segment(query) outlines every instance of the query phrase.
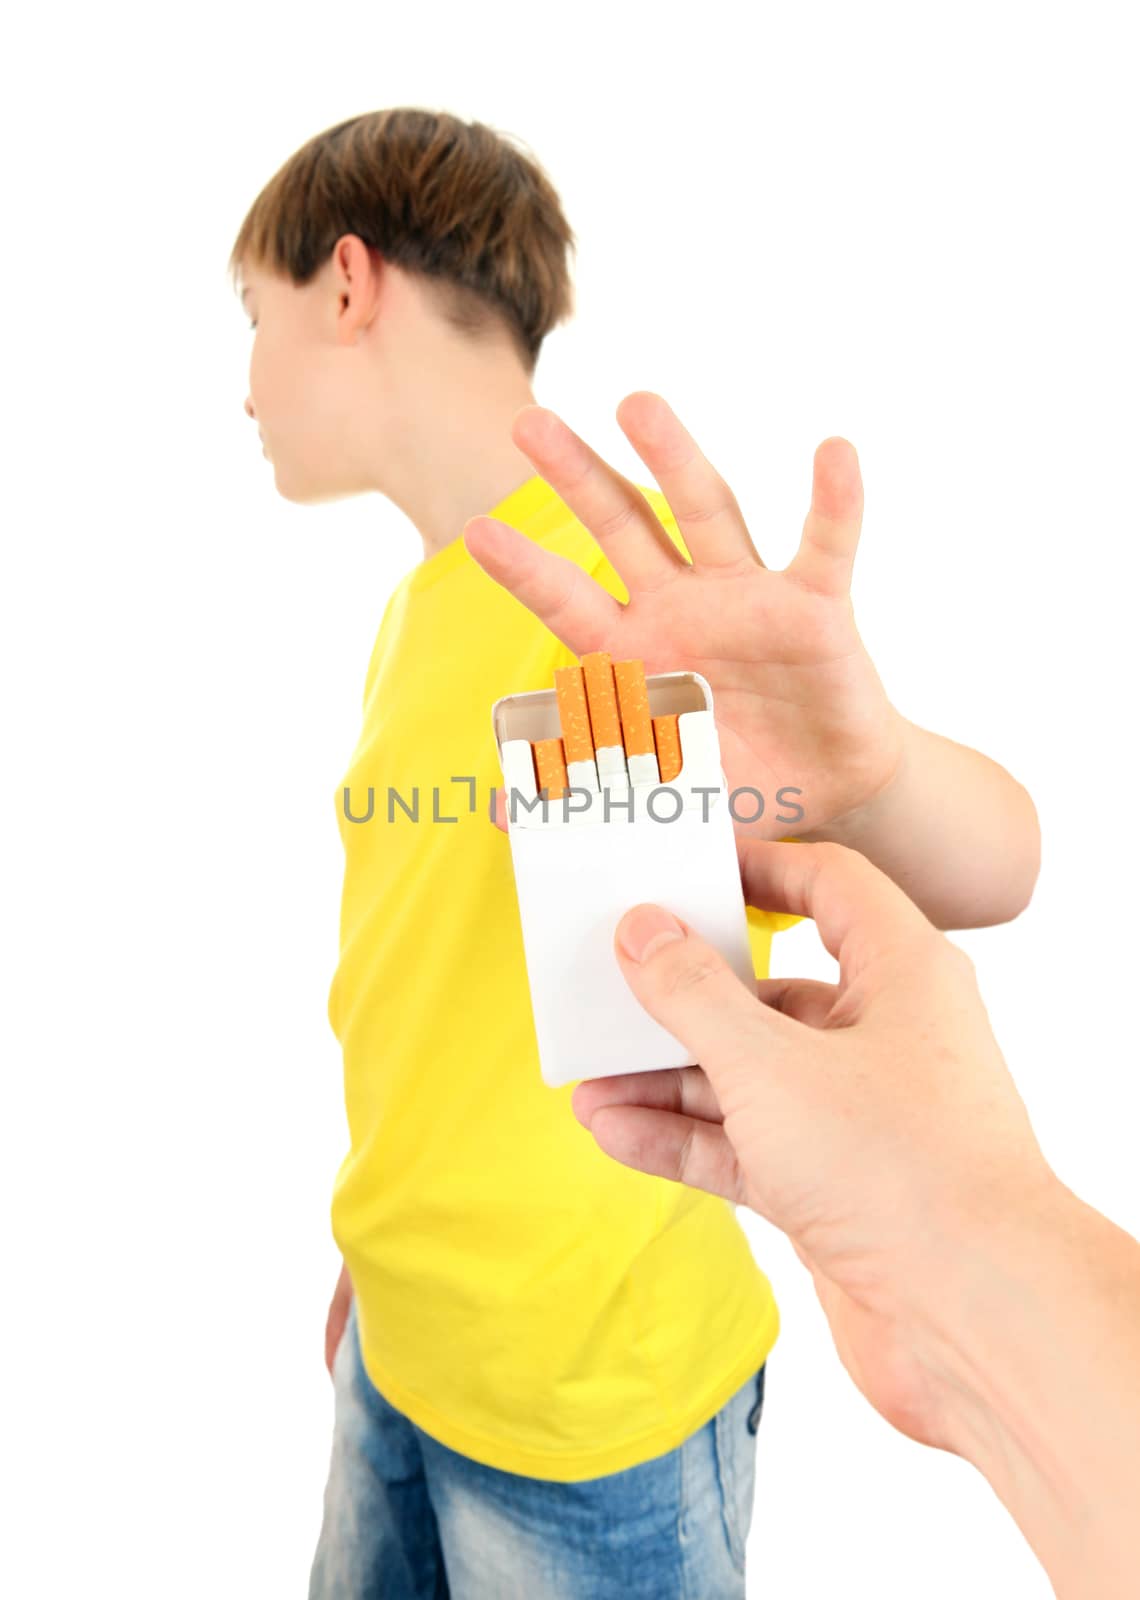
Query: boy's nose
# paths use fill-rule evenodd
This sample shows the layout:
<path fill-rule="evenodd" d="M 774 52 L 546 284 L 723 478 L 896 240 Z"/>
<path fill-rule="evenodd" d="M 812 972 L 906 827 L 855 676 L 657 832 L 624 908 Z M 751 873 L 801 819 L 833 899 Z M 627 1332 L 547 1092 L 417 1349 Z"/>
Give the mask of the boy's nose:
<path fill-rule="evenodd" d="M 254 418 L 254 412 L 251 399 L 247 396 L 244 402 L 244 409 L 247 415 L 252 419 Z"/>

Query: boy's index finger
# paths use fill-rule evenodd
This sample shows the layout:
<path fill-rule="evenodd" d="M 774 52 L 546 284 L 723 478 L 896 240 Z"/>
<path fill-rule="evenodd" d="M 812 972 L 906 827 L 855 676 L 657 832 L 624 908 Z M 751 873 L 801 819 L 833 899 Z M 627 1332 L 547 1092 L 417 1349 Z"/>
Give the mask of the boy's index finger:
<path fill-rule="evenodd" d="M 654 476 L 671 509 L 695 566 L 709 569 L 738 567 L 743 563 L 765 566 L 748 533 L 742 512 L 731 489 L 704 454 L 663 397 L 645 390 L 628 395 L 618 407 L 617 418 L 624 432 Z"/>
<path fill-rule="evenodd" d="M 555 413 L 539 406 L 527 406 L 516 415 L 512 427 L 512 439 L 598 543 L 630 593 L 658 589 L 688 567 L 639 489 L 611 467 Z"/>
<path fill-rule="evenodd" d="M 620 623 L 624 607 L 574 561 L 538 546 L 509 525 L 491 517 L 479 516 L 465 524 L 462 535 L 467 550 L 480 567 L 533 613 L 575 657 L 608 646 Z"/>

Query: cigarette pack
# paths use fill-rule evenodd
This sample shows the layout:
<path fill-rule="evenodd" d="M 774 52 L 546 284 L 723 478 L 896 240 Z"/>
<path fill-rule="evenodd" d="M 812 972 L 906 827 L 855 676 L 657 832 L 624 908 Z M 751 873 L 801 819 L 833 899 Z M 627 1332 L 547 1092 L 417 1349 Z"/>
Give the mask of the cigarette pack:
<path fill-rule="evenodd" d="M 640 902 L 655 902 L 675 913 L 718 951 L 743 982 L 752 985 L 754 974 L 733 826 L 708 682 L 693 670 L 645 676 L 639 663 L 614 663 L 600 653 L 556 674 L 559 688 L 505 696 L 494 703 L 492 721 L 508 805 L 508 831 L 542 1077 L 552 1088 L 584 1079 L 692 1064 L 688 1049 L 641 1007 L 622 975 L 614 948 L 614 929 L 625 912 Z M 582 669 L 591 715 L 582 734 Z M 621 733 L 618 727 L 612 690 L 615 681 L 621 708 Z"/>

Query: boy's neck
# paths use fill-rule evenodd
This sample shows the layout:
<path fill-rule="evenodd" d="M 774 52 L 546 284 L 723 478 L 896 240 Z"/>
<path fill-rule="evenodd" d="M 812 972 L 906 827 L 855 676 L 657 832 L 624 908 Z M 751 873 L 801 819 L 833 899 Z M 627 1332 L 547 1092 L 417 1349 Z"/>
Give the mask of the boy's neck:
<path fill-rule="evenodd" d="M 414 446 L 399 483 L 388 488 L 388 497 L 404 511 L 420 533 L 425 561 L 461 536 L 464 524 L 473 517 L 486 513 L 536 474 L 532 463 L 513 443 L 510 433 L 513 418 L 522 407 L 536 402 L 529 383 L 520 378 L 489 385 L 483 394 L 462 393 L 437 416 L 431 431 Z"/>

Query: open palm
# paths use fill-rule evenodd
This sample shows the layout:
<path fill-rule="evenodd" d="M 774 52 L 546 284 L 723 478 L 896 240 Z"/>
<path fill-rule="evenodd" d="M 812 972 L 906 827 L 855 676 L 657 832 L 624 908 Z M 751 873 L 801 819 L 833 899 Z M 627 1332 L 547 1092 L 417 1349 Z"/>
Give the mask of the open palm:
<path fill-rule="evenodd" d="M 862 519 L 862 487 L 856 452 L 843 438 L 826 439 L 815 452 L 811 506 L 795 558 L 782 572 L 763 565 L 732 493 L 661 396 L 638 391 L 618 406 L 618 421 L 665 495 L 692 560 L 687 563 L 637 487 L 605 462 L 554 413 L 533 405 L 517 413 L 511 433 L 515 443 L 594 537 L 630 593 L 624 606 L 570 560 L 543 549 L 494 518 L 472 518 L 463 532 L 468 551 L 484 570 L 516 596 L 576 655 L 603 649 L 617 659 L 642 658 L 647 673 L 696 669 L 712 687 L 722 759 L 729 788 L 760 788 L 765 809 L 747 831 L 770 837 L 788 831 L 789 807 L 803 808 L 795 830 L 801 836 L 865 805 L 892 780 L 902 756 L 901 724 L 856 630 L 849 582 Z M 748 818 L 758 809 L 754 796 L 744 796 L 737 809 Z"/>

